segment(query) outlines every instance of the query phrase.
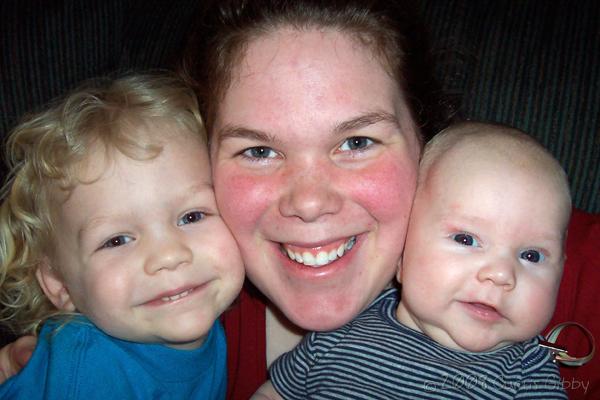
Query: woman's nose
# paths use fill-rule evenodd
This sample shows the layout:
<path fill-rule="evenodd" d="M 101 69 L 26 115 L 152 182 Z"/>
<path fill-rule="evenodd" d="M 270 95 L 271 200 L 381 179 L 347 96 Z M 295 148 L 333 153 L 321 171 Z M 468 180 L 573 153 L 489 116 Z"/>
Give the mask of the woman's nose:
<path fill-rule="evenodd" d="M 481 282 L 490 281 L 495 285 L 503 287 L 506 290 L 512 290 L 516 284 L 516 265 L 517 261 L 509 258 L 511 257 L 506 257 L 502 258 L 498 258 L 490 261 L 478 271 L 478 278 Z"/>
<path fill-rule="evenodd" d="M 286 177 L 286 190 L 280 201 L 280 211 L 283 216 L 288 217 L 297 217 L 301 219 L 305 222 L 313 222 L 325 215 L 334 214 L 340 211 L 343 203 L 343 199 L 338 187 L 336 180 L 328 170 L 332 166 L 317 166 L 315 165 L 297 169 L 298 172 L 291 176 Z"/>
<path fill-rule="evenodd" d="M 146 249 L 150 253 L 145 262 L 145 272 L 151 275 L 163 270 L 173 270 L 184 264 L 192 262 L 192 252 L 183 239 L 179 237 L 179 232 L 170 232 L 169 229 L 166 229 L 160 234 L 148 241 Z"/>

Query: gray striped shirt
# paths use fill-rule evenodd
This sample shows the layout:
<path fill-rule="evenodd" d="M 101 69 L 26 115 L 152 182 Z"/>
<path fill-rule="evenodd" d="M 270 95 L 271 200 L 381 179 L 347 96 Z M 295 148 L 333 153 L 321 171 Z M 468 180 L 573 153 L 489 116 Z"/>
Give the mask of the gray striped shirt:
<path fill-rule="evenodd" d="M 457 351 L 443 347 L 426 336 L 399 323 L 394 316 L 398 301 L 398 292 L 393 288 L 384 292 L 364 311 L 353 321 L 334 331 L 308 334 L 296 348 L 280 357 L 270 368 L 271 380 L 277 391 L 286 399 L 515 399 L 566 399 L 559 373 L 547 350 L 538 346 L 540 337 L 492 351 L 479 353 Z"/>

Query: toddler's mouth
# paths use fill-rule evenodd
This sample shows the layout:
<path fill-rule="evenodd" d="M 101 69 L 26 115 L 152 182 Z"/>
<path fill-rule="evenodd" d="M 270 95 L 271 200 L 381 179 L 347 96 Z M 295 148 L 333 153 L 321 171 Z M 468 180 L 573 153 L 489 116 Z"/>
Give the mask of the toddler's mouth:
<path fill-rule="evenodd" d="M 161 299 L 163 302 L 167 302 L 174 301 L 187 296 L 195 290 L 192 288 L 176 294 L 171 296 L 167 296 L 161 297 Z"/>

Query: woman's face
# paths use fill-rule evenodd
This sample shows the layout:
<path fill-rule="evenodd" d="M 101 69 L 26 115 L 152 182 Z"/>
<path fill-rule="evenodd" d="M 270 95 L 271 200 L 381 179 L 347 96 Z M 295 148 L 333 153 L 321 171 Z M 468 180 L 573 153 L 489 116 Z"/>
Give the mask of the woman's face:
<path fill-rule="evenodd" d="M 403 247 L 408 218 L 415 189 L 420 148 L 409 112 L 396 84 L 369 50 L 343 33 L 327 30 L 290 30 L 278 30 L 251 41 L 243 59 L 233 72 L 233 80 L 220 105 L 214 127 L 211 150 L 216 196 L 222 215 L 239 244 L 250 280 L 296 325 L 308 330 L 330 330 L 348 322 L 367 306 L 392 279 Z"/>

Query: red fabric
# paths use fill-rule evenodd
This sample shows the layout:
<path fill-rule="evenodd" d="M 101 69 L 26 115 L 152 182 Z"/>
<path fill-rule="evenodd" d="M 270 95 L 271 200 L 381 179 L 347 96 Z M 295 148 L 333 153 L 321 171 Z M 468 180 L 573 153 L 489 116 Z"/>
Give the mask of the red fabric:
<path fill-rule="evenodd" d="M 549 328 L 561 322 L 574 321 L 584 325 L 600 342 L 600 309 L 597 299 L 600 295 L 600 214 L 589 214 L 574 209 L 570 224 L 567 245 L 567 258 L 555 313 L 550 323 Z M 265 308 L 263 299 L 248 284 L 243 291 L 238 302 L 222 318 L 227 335 L 228 347 L 228 400 L 247 400 L 266 379 Z M 576 368 L 560 367 L 564 383 L 571 399 L 600 399 L 600 354 L 586 365 Z M 558 343 L 566 347 L 571 355 L 587 355 L 587 342 L 582 334 L 576 330 L 565 330 L 559 338 Z"/>
<path fill-rule="evenodd" d="M 598 299 L 600 295 L 600 214 L 590 214 L 574 210 L 571 218 L 567 240 L 567 257 L 556 309 L 548 328 L 567 321 L 572 321 L 580 323 L 590 331 L 598 344 L 600 337 L 600 309 Z M 570 399 L 600 399 L 600 355 L 596 355 L 588 364 L 581 367 L 561 367 L 561 374 Z M 562 332 L 557 342 L 566 347 L 570 354 L 577 356 L 582 356 L 588 353 L 589 348 L 584 335 L 574 327 Z"/>
<path fill-rule="evenodd" d="M 228 387 L 227 400 L 247 400 L 267 378 L 266 357 L 266 335 L 265 304 L 263 298 L 256 294 L 256 290 L 247 282 L 242 291 L 237 302 L 225 313 L 221 319 L 227 335 L 228 357 Z"/>

